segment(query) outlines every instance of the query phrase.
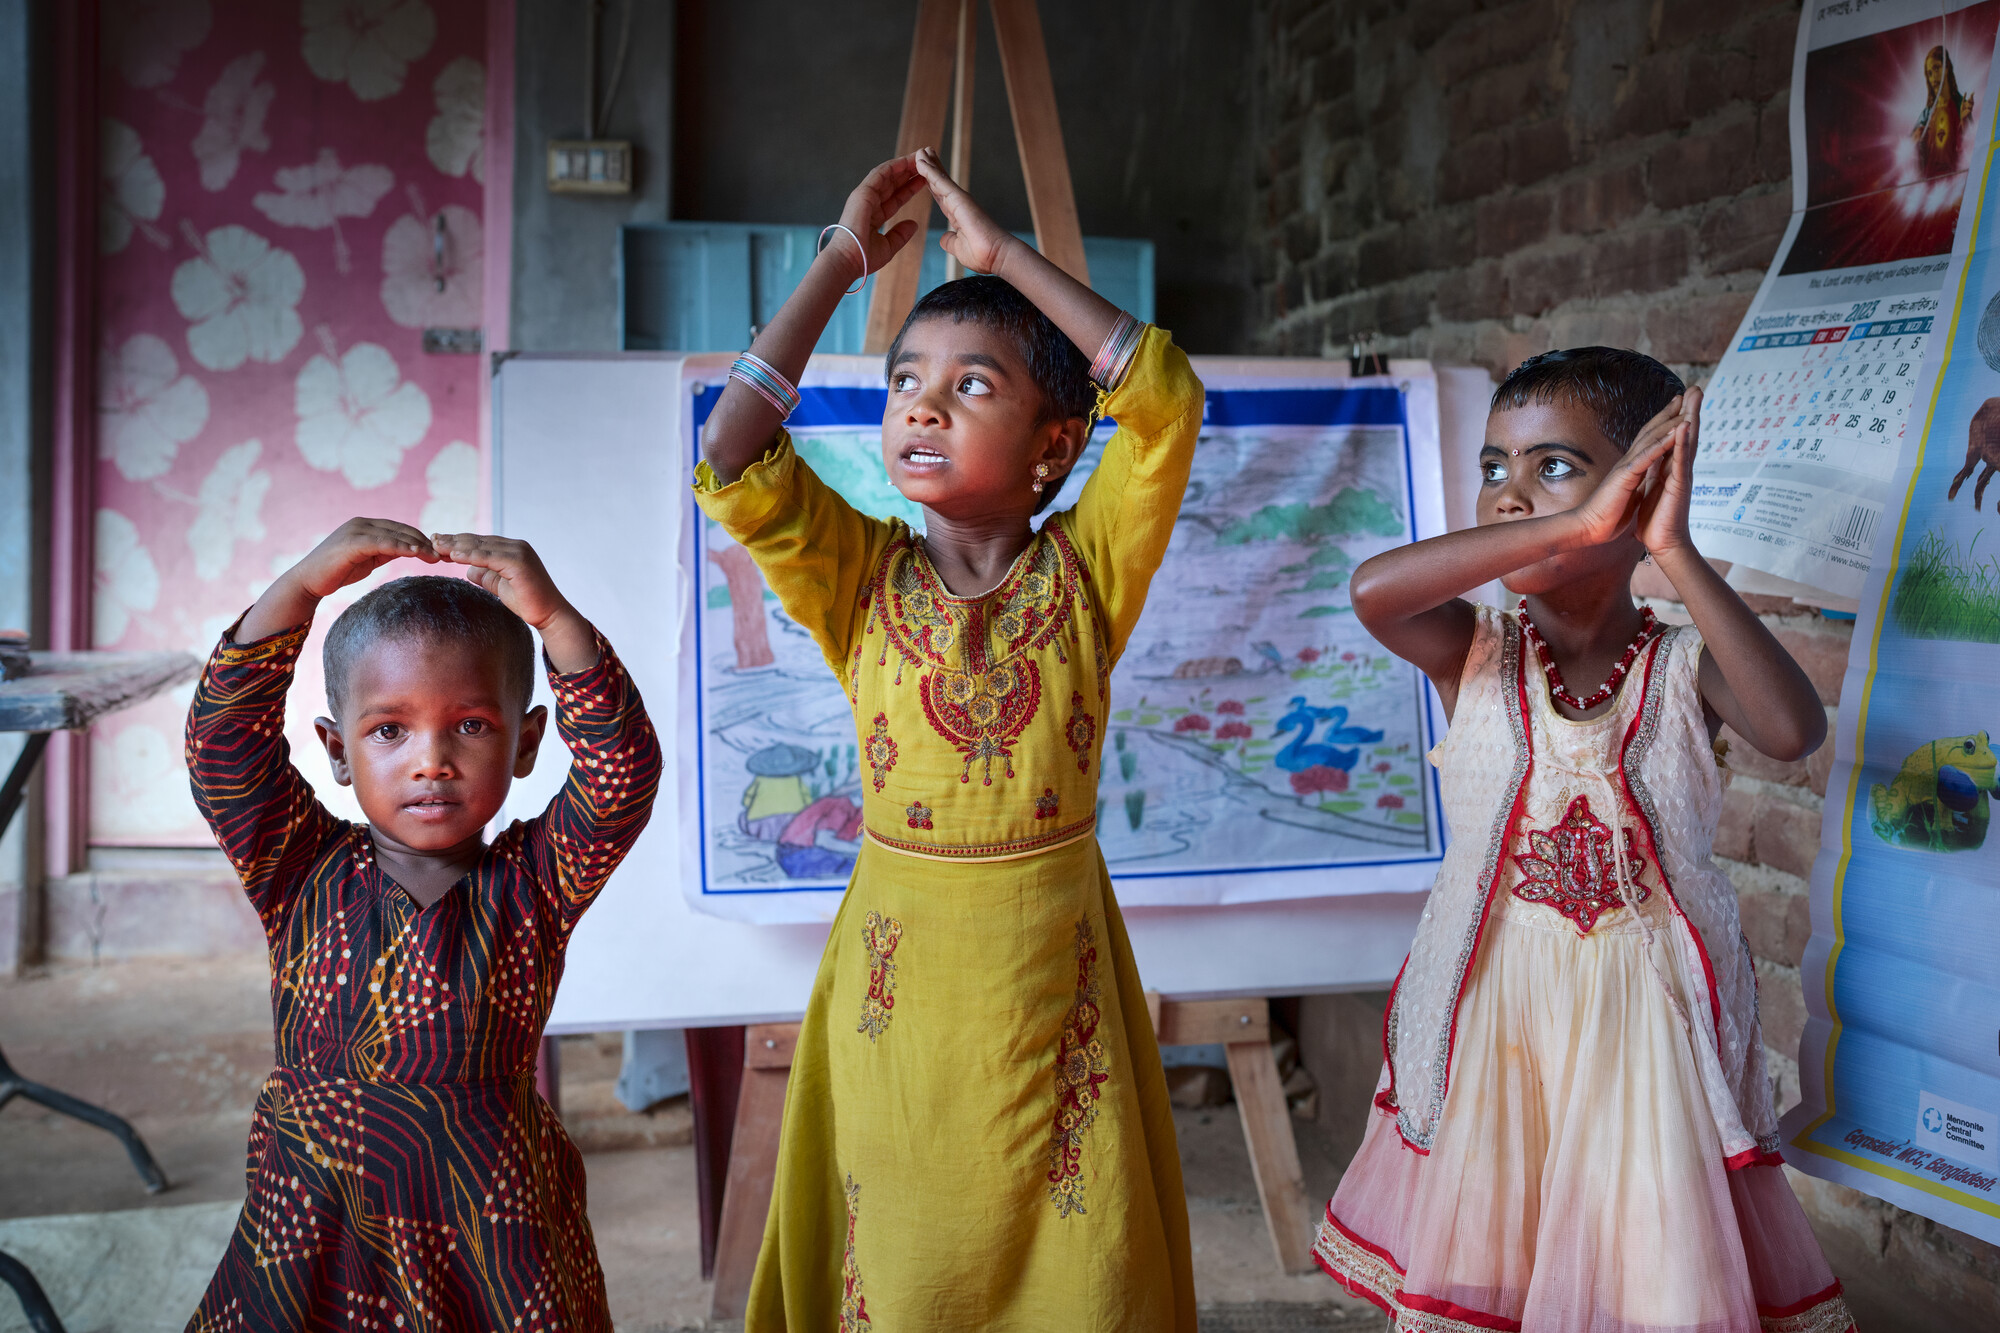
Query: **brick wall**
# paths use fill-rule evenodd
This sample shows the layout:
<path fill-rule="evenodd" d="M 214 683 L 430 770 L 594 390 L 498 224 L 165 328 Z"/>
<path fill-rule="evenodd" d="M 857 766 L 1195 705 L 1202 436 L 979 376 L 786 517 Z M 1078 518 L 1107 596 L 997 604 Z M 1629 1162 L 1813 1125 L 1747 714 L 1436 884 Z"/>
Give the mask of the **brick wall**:
<path fill-rule="evenodd" d="M 1355 336 L 1379 331 L 1384 351 L 1505 372 L 1526 357 L 1555 347 L 1601 343 L 1645 350 L 1696 380 L 1706 376 L 1741 318 L 1781 238 L 1789 211 L 1789 82 L 1800 6 L 1792 0 L 1419 0 L 1399 5 L 1376 0 L 1263 0 L 1255 20 L 1252 269 L 1256 283 L 1253 350 L 1284 355 L 1344 355 Z M 1732 777 L 1715 853 L 1738 890 L 1744 931 L 1757 963 L 1768 1064 L 1781 1109 L 1798 1101 L 1798 1045 L 1805 1014 L 1799 965 L 1810 930 L 1807 893 L 1832 755 L 1831 744 L 1804 763 L 1777 764 L 1730 735 Z M 2000 1305 L 2000 1250 L 1856 1193 L 1792 1176 L 1866 1329 L 1980 1327 Z M 1747 599 L 1810 674 L 1831 717 L 1839 702 L 1852 627 L 1780 598 Z M 1301 1052 L 1324 1086 L 1345 1086 L 1341 1033 L 1301 1031 Z M 1366 1102 L 1323 1097 L 1320 1127 L 1344 1147 Z M 1659 573 L 1642 566 L 1634 587 L 1669 619 L 1686 619 Z M 1347 1023 L 1340 1003 L 1305 1008 L 1305 1026 Z"/>
<path fill-rule="evenodd" d="M 1258 15 L 1254 232 L 1255 348 L 1284 355 L 1343 354 L 1354 335 L 1380 331 L 1389 351 L 1502 371 L 1549 347 L 1597 343 L 1636 347 L 1682 369 L 1712 364 L 1742 314 L 1783 232 L 1789 209 L 1788 91 L 1799 6 L 1791 0 L 1523 0 L 1481 7 L 1470 0 L 1324 3 L 1272 0 Z"/>

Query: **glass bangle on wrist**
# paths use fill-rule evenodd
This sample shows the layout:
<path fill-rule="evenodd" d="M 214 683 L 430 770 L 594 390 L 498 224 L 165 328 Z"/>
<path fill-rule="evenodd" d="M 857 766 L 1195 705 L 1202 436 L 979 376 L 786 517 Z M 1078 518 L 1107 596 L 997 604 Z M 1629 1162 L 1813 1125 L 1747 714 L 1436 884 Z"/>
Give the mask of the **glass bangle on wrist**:
<path fill-rule="evenodd" d="M 862 290 L 869 275 L 867 252 L 860 239 L 851 229 L 837 222 L 822 229 L 819 235 L 816 253 L 824 250 L 828 233 L 836 230 L 847 234 L 855 243 L 862 262 L 862 272 L 860 278 L 843 295 L 855 294 Z"/>
<path fill-rule="evenodd" d="M 1146 326 L 1128 313 L 1122 311 L 1090 366 L 1089 377 L 1107 391 L 1114 390 L 1122 382 L 1140 343 Z"/>
<path fill-rule="evenodd" d="M 782 421 L 789 418 L 800 402 L 800 392 L 776 369 L 752 353 L 746 352 L 736 359 L 729 372 L 729 378 L 739 381 L 761 396 L 777 410 Z"/>

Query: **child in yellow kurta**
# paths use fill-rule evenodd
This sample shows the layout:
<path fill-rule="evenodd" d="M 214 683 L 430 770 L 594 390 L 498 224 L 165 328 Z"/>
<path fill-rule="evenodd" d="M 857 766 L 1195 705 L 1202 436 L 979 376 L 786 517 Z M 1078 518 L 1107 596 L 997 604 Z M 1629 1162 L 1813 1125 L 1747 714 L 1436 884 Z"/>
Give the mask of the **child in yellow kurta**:
<path fill-rule="evenodd" d="M 1194 1330 L 1188 1224 L 1174 1128 L 1138 975 L 1094 830 L 1110 671 L 1135 625 L 1178 514 L 1202 412 L 1203 388 L 1165 332 L 1140 326 L 994 225 L 926 152 L 881 166 L 851 196 L 840 227 L 786 308 L 761 335 L 707 425 L 697 501 L 750 551 L 791 617 L 813 634 L 853 702 L 864 767 L 865 840 L 819 971 L 793 1063 L 774 1196 L 748 1310 L 748 1330 Z M 926 509 L 925 532 L 860 514 L 812 473 L 779 427 L 794 381 L 845 287 L 895 254 L 915 228 L 876 229 L 927 185 L 951 222 L 944 247 L 981 276 L 943 286 L 920 302 L 891 351 L 883 452 L 891 482 Z M 1032 532 L 1029 520 L 1060 488 L 1100 410 L 1120 427 L 1075 505 Z"/>

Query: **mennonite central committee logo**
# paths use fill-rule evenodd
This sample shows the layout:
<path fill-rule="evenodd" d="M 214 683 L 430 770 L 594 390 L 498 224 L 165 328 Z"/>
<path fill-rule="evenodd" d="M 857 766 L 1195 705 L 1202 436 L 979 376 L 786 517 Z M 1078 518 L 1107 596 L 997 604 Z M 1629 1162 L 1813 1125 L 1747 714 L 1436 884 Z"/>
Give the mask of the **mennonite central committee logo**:
<path fill-rule="evenodd" d="M 1922 1122 L 1925 1128 L 1934 1133 L 1941 1131 L 1945 1123 L 1945 1116 L 1936 1106 L 1931 1106 L 1924 1109 L 1922 1115 Z"/>

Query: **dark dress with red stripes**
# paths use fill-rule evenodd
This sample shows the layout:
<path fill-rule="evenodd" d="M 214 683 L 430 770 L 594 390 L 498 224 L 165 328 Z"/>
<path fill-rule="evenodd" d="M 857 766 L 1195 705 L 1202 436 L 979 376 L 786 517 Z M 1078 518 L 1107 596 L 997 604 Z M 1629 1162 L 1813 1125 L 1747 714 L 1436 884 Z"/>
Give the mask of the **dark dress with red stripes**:
<path fill-rule="evenodd" d="M 475 870 L 425 909 L 380 869 L 367 826 L 333 818 L 292 764 L 282 732 L 286 694 L 309 625 L 252 643 L 219 645 L 195 693 L 185 741 L 195 797 L 263 922 L 270 952 L 277 1063 L 256 1104 L 247 1157 L 248 1195 L 238 1226 L 189 1330 L 611 1330 L 586 1204 L 582 1159 L 533 1083 L 536 1052 L 575 924 L 646 825 L 661 768 L 660 749 L 634 684 L 600 635 L 596 666 L 567 676 L 550 672 L 558 728 L 573 757 L 566 784 L 539 818 L 515 822 L 488 847 Z"/>

